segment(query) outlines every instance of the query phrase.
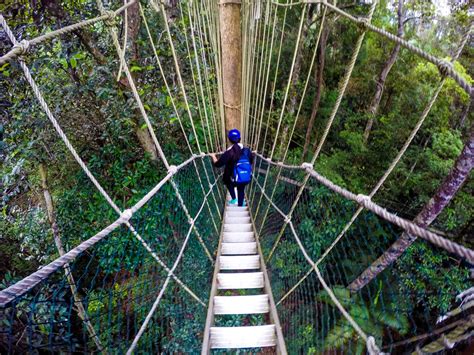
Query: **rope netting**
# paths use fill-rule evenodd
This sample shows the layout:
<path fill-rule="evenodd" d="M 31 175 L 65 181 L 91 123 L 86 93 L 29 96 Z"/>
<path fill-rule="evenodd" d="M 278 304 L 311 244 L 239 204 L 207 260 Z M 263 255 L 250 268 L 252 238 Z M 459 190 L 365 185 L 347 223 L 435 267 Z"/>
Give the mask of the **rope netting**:
<path fill-rule="evenodd" d="M 216 229 L 214 223 L 220 224 L 219 210 L 205 208 L 209 194 L 217 192 L 221 185 L 214 181 L 211 189 L 202 194 L 196 192 L 195 183 L 198 174 L 204 174 L 201 167 L 197 172 L 189 161 L 173 178 L 193 219 L 193 223 L 201 233 L 203 245 L 193 230 L 170 182 L 165 182 L 157 192 L 129 219 L 130 228 L 121 223 L 109 234 L 73 256 L 68 256 L 74 249 L 65 255 L 67 264 L 63 266 L 53 263 L 44 267 L 26 279 L 2 291 L 1 332 L 2 344 L 7 344 L 6 352 L 18 351 L 93 352 L 99 347 L 109 352 L 126 352 L 137 335 L 158 296 L 159 304 L 137 342 L 135 350 L 151 352 L 197 351 L 202 346 L 198 335 L 202 333 L 207 310 L 206 306 L 212 278 L 213 262 L 207 257 L 204 247 L 215 251 L 220 231 Z M 196 158 L 203 161 L 205 168 L 211 174 L 212 168 L 209 158 Z M 84 311 L 82 318 L 77 310 L 80 306 Z M 73 293 L 72 288 L 81 295 L 79 299 Z M 218 199 L 219 206 L 223 206 L 223 201 Z"/>
<path fill-rule="evenodd" d="M 469 283 L 469 263 L 459 263 L 458 257 L 425 241 L 417 241 L 405 255 L 375 278 L 365 287 L 357 291 L 351 290 L 351 283 L 385 251 L 402 233 L 403 229 L 370 211 L 364 210 L 338 243 L 334 243 L 342 228 L 350 219 L 359 206 L 357 202 L 345 198 L 327 186 L 312 178 L 306 183 L 291 218 L 287 216 L 304 182 L 305 170 L 271 164 L 259 157 L 255 164 L 261 168 L 256 171 L 251 209 L 262 249 L 287 347 L 288 353 L 322 353 L 328 351 L 341 351 L 345 353 L 359 353 L 364 351 L 369 336 L 373 336 L 376 344 L 384 344 L 383 352 L 415 351 L 418 345 L 417 338 L 400 348 L 390 345 L 400 341 L 436 331 L 439 316 L 447 312 L 451 304 L 456 304 L 456 297 Z M 443 267 L 433 271 L 428 277 L 419 271 L 419 259 L 428 258 L 435 254 L 442 262 Z M 422 296 L 420 292 L 420 285 L 427 287 L 430 291 Z M 469 318 L 469 310 L 459 312 L 460 318 Z M 262 186 L 266 177 L 269 188 L 263 191 Z M 336 306 L 330 294 L 336 298 L 341 309 Z M 458 275 L 459 279 L 451 278 L 449 274 Z M 345 309 L 347 317 L 340 310 Z"/>

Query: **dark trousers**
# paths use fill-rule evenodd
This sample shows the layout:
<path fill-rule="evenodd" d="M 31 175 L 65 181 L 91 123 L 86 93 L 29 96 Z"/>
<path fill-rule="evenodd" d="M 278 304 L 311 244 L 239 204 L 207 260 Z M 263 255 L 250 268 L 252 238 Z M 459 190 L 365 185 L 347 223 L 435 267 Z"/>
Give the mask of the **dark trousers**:
<path fill-rule="evenodd" d="M 238 206 L 243 206 L 244 199 L 245 185 L 237 185 L 231 182 L 227 182 L 229 183 L 225 183 L 226 186 L 229 191 L 230 194 L 232 199 L 234 199 L 236 198 L 235 193 L 235 187 L 237 188 L 238 200 Z"/>

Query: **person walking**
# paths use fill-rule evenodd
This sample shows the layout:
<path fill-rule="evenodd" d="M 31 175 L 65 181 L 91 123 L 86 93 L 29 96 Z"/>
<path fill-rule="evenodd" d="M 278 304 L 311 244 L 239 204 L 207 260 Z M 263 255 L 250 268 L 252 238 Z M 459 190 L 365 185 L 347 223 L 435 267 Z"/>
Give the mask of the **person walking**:
<path fill-rule="evenodd" d="M 251 181 L 251 166 L 253 159 L 253 157 L 250 149 L 245 147 L 240 143 L 241 137 L 239 130 L 233 129 L 228 132 L 228 138 L 232 145 L 217 159 L 215 154 L 210 154 L 214 166 L 218 168 L 224 167 L 223 181 L 229 192 L 231 197 L 229 204 L 234 204 L 238 203 L 238 206 L 245 206 L 244 196 L 245 194 L 245 186 Z M 237 188 L 237 198 L 235 191 Z"/>

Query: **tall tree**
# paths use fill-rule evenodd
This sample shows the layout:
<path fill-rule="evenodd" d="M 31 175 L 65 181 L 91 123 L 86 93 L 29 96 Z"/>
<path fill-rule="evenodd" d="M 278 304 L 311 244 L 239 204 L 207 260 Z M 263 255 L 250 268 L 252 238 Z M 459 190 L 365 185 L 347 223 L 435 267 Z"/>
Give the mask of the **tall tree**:
<path fill-rule="evenodd" d="M 315 97 L 313 101 L 311 115 L 308 124 L 305 137 L 305 141 L 303 149 L 302 158 L 304 159 L 308 151 L 311 139 L 311 135 L 315 120 L 319 109 L 323 88 L 323 84 L 325 61 L 325 55 L 328 37 L 329 37 L 330 29 L 329 24 L 326 24 L 322 31 L 319 45 L 318 54 L 318 61 L 315 72 L 316 84 L 316 90 Z"/>
<path fill-rule="evenodd" d="M 424 228 L 428 227 L 437 217 L 449 203 L 467 179 L 474 165 L 474 125 L 471 125 L 470 131 L 470 135 L 453 167 L 448 175 L 439 187 L 432 198 L 426 204 L 422 209 L 413 222 Z M 356 292 L 365 286 L 379 274 L 400 257 L 413 243 L 418 238 L 408 233 L 404 232 L 397 241 L 364 271 L 348 287 L 352 292 Z"/>
<path fill-rule="evenodd" d="M 368 120 L 364 132 L 363 138 L 365 143 L 367 143 L 372 127 L 374 123 L 375 117 L 379 108 L 387 77 L 397 59 L 401 46 L 401 45 L 397 43 L 392 50 L 388 58 L 384 64 L 376 82 L 376 90 L 368 110 Z M 402 39 L 404 35 L 405 13 L 403 9 L 404 0 L 398 0 L 398 7 L 397 11 L 398 21 L 398 25 L 397 36 Z"/>

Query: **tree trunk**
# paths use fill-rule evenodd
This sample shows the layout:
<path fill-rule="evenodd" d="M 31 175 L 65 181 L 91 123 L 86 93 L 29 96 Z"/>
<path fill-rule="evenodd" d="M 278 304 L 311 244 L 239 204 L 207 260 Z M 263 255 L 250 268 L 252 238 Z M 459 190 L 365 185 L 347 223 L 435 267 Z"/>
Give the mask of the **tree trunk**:
<path fill-rule="evenodd" d="M 458 128 L 463 131 L 464 130 L 464 126 L 466 122 L 466 120 L 469 114 L 472 114 L 471 108 L 472 104 L 472 100 L 470 100 L 466 105 L 462 113 L 459 121 Z"/>
<path fill-rule="evenodd" d="M 145 151 L 147 153 L 150 155 L 151 160 L 155 161 L 158 160 L 158 154 L 153 140 L 150 133 L 149 132 L 147 127 L 143 128 L 140 126 L 136 120 L 134 120 L 137 125 L 135 131 L 136 134 L 138 139 L 141 146 Z"/>
<path fill-rule="evenodd" d="M 400 44 L 396 44 L 392 50 L 389 57 L 383 66 L 376 83 L 376 90 L 373 98 L 369 107 L 368 114 L 368 120 L 363 135 L 364 143 L 367 143 L 374 121 L 376 113 L 378 111 L 384 88 L 387 77 L 393 66 L 398 56 L 401 47 Z M 404 0 L 398 0 L 398 30 L 397 34 L 399 38 L 403 38 L 404 34 L 404 19 L 403 4 Z"/>
<path fill-rule="evenodd" d="M 315 73 L 316 81 L 316 90 L 315 97 L 313 102 L 311 115 L 308 124 L 305 137 L 305 141 L 303 149 L 302 158 L 304 161 L 306 154 L 307 154 L 311 139 L 311 135 L 315 121 L 319 108 L 322 93 L 323 89 L 323 84 L 325 61 L 325 56 L 327 41 L 330 32 L 330 28 L 327 24 L 323 29 L 320 40 L 319 49 L 318 61 Z"/>
<path fill-rule="evenodd" d="M 131 49 L 131 59 L 134 60 L 138 59 L 139 55 L 138 44 L 137 38 L 139 33 L 141 21 L 141 17 L 140 15 L 138 1 L 131 6 L 126 10 L 127 16 L 127 27 L 128 37 L 127 42 Z"/>
<path fill-rule="evenodd" d="M 107 62 L 106 58 L 95 45 L 92 40 L 90 34 L 87 30 L 83 29 L 79 29 L 72 32 L 77 35 L 81 43 L 84 47 L 92 56 L 99 64 L 103 65 Z M 61 21 L 65 21 L 68 25 L 73 23 L 69 14 L 62 6 L 58 0 L 42 0 L 41 5 L 46 11 L 49 15 Z"/>
<path fill-rule="evenodd" d="M 474 165 L 474 125 L 469 129 L 471 130 L 469 138 L 449 174 L 442 183 L 434 195 L 422 209 L 413 222 L 420 226 L 425 228 L 430 225 L 449 203 L 461 187 L 468 177 Z M 357 292 L 400 257 L 417 238 L 409 233 L 404 232 L 398 240 L 380 257 L 374 262 L 358 277 L 351 283 L 348 287 L 351 292 Z"/>
<path fill-rule="evenodd" d="M 64 256 L 65 252 L 60 236 L 55 217 L 54 207 L 51 195 L 48 187 L 47 172 L 45 166 L 40 162 L 39 170 L 46 209 L 49 223 L 50 223 L 53 236 L 56 247 L 60 256 Z M 96 345 L 99 351 L 105 351 L 98 336 L 97 335 L 84 307 L 82 299 L 78 292 L 76 284 L 68 263 L 64 267 L 66 277 L 68 281 L 74 301 L 74 305 L 79 317 L 84 323 L 91 338 Z"/>

